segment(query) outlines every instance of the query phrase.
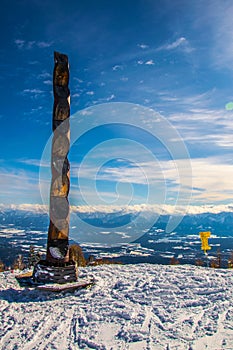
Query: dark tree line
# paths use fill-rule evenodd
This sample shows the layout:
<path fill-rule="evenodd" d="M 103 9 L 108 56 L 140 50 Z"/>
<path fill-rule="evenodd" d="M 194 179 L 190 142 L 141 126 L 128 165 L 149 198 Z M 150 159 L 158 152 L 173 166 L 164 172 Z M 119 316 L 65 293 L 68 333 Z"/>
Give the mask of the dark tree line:
<path fill-rule="evenodd" d="M 41 261 L 41 255 L 39 251 L 35 249 L 35 248 L 32 244 L 29 249 L 27 258 L 20 254 L 18 255 L 11 266 L 8 268 L 0 258 L 0 272 L 11 269 L 14 270 L 22 270 L 26 268 L 33 268 L 37 262 Z M 113 264 L 121 263 L 114 261 L 103 258 L 95 259 L 94 255 L 90 255 L 86 260 L 81 247 L 77 244 L 74 244 L 69 247 L 69 260 L 75 262 L 79 266 L 97 265 L 108 264 Z M 226 264 L 222 264 L 222 259 L 221 252 L 222 251 L 218 250 L 216 257 L 209 261 L 209 267 L 216 268 L 226 267 Z M 233 268 L 233 252 L 231 252 L 227 262 L 227 268 Z M 207 266 L 205 261 L 201 258 L 198 258 L 195 263 L 198 266 Z M 174 257 L 170 261 L 170 265 L 179 265 L 180 261 Z"/>
<path fill-rule="evenodd" d="M 14 270 L 22 270 L 26 268 L 30 268 L 34 266 L 41 258 L 41 255 L 39 251 L 37 251 L 33 245 L 30 245 L 29 250 L 28 256 L 26 258 L 21 254 L 18 255 L 15 259 L 11 266 L 9 266 L 7 267 L 1 259 L 0 262 L 0 272 L 11 269 Z"/>
<path fill-rule="evenodd" d="M 42 257 L 39 251 L 35 249 L 34 245 L 30 245 L 29 251 L 27 257 L 25 257 L 21 254 L 18 255 L 11 266 L 7 267 L 1 259 L 0 262 L 0 272 L 11 269 L 14 270 L 22 270 L 26 268 L 32 268 L 40 261 Z M 95 261 L 94 257 L 90 257 L 86 260 L 83 253 L 82 249 L 78 244 L 74 244 L 69 247 L 69 260 L 74 262 L 79 266 L 85 266 L 90 264 L 88 263 Z"/>

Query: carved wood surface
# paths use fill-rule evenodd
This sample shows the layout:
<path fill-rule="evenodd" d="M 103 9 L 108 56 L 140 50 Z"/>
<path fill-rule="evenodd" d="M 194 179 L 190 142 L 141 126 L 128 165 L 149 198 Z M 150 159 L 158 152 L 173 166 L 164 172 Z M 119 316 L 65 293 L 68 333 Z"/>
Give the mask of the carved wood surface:
<path fill-rule="evenodd" d="M 70 124 L 69 126 L 70 108 L 69 73 L 69 68 L 68 57 L 55 51 L 54 56 L 53 89 L 54 96 L 53 119 L 53 135 L 51 157 L 51 169 L 52 175 L 50 195 L 50 223 L 48 232 L 47 253 L 46 260 L 50 262 L 58 263 L 69 262 L 68 246 L 69 226 L 69 205 L 68 198 L 70 183 L 69 162 L 67 158 L 70 146 Z"/>

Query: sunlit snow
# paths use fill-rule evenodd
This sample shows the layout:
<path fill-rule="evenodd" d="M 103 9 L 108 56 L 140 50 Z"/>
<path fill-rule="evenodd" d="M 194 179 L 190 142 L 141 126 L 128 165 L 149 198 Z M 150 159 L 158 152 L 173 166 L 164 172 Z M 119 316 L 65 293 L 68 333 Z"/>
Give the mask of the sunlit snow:
<path fill-rule="evenodd" d="M 228 269 L 211 269 L 186 265 L 172 266 L 141 264 L 135 265 L 106 265 L 81 269 L 79 277 L 94 276 L 96 283 L 92 288 L 80 290 L 73 293 L 57 294 L 19 287 L 12 273 L 0 273 L 0 289 L 1 299 L 0 304 L 2 312 L 0 348 L 5 349 L 103 349 L 116 349 L 189 350 L 221 350 L 233 348 L 233 271 Z"/>

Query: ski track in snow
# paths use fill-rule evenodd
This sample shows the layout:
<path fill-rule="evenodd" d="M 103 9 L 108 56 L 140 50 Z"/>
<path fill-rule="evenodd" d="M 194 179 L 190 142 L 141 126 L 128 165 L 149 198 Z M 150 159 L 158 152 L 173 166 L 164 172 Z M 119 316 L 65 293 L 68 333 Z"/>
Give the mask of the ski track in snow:
<path fill-rule="evenodd" d="M 35 350 L 49 350 L 62 349 L 66 350 L 85 349 L 113 350 L 118 349 L 173 350 L 200 350 L 204 349 L 219 350 L 233 350 L 233 270 L 217 270 L 185 265 L 171 266 L 144 264 L 136 265 L 105 265 L 80 269 L 80 276 L 94 276 L 97 282 L 92 288 L 79 290 L 72 293 L 65 292 L 57 294 L 31 289 L 26 289 L 19 286 L 12 273 L 0 273 L 0 299 L 1 313 L 0 348 L 6 350 L 16 349 Z"/>

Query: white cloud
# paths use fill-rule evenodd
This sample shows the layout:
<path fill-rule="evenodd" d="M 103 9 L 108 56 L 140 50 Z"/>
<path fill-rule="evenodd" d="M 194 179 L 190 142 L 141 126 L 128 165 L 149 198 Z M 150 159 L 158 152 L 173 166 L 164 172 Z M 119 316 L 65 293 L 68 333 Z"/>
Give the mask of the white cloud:
<path fill-rule="evenodd" d="M 52 85 L 53 84 L 51 80 L 46 80 L 42 82 L 44 83 L 42 84 L 48 85 Z"/>
<path fill-rule="evenodd" d="M 25 171 L 24 169 L 11 169 L 5 170 L 4 168 L 0 168 L 1 188 L 0 198 L 0 202 L 9 203 L 20 203 L 26 199 L 32 202 L 38 202 L 40 198 L 38 179 L 37 175 L 32 172 Z"/>
<path fill-rule="evenodd" d="M 136 45 L 142 49 L 146 49 L 150 47 L 149 46 L 145 44 L 141 43 L 143 44 L 141 44 Z"/>
<path fill-rule="evenodd" d="M 225 110 L 224 105 L 222 109 L 211 109 L 210 107 L 216 99 L 216 92 L 214 89 L 203 93 L 192 95 L 186 95 L 175 93 L 170 93 L 165 91 L 158 94 L 161 102 L 157 104 L 157 108 L 164 106 L 165 102 L 167 107 L 171 102 L 172 109 L 176 111 L 178 110 L 181 112 L 170 112 L 167 117 L 180 133 L 185 142 L 190 142 L 193 144 L 207 144 L 213 146 L 211 147 L 219 152 L 220 148 L 226 148 L 231 149 L 233 146 L 233 141 L 232 137 L 233 131 L 233 123 L 232 112 Z"/>
<path fill-rule="evenodd" d="M 31 49 L 34 45 L 35 47 L 36 42 L 34 41 L 28 41 L 26 45 L 26 48 L 29 49 Z"/>
<path fill-rule="evenodd" d="M 155 64 L 153 60 L 151 59 L 147 61 L 146 60 L 145 65 L 154 65 Z"/>
<path fill-rule="evenodd" d="M 137 61 L 137 64 L 140 65 L 155 65 L 155 63 L 153 59 L 149 59 L 144 61 L 140 59 L 140 60 Z"/>
<path fill-rule="evenodd" d="M 93 103 L 98 104 L 105 103 L 106 101 L 108 102 L 112 101 L 116 98 L 115 94 L 112 93 L 111 95 L 106 97 L 100 98 L 96 101 L 93 101 Z"/>
<path fill-rule="evenodd" d="M 222 148 L 226 148 L 231 149 L 233 146 L 233 141 L 232 137 L 233 131 L 233 120 L 230 116 L 230 112 L 223 109 L 216 110 L 212 110 L 207 108 L 198 108 L 198 105 L 201 104 L 197 98 L 196 103 L 196 109 L 195 106 L 195 98 L 193 98 L 194 107 L 189 108 L 187 112 L 170 114 L 168 118 L 171 123 L 176 126 L 177 129 L 181 134 L 184 141 L 189 142 L 203 144 L 204 143 L 214 146 L 219 149 Z M 188 102 L 192 98 L 187 98 L 186 101 L 184 97 L 183 103 Z M 173 101 L 178 105 L 180 101 Z"/>
<path fill-rule="evenodd" d="M 24 47 L 25 43 L 25 41 L 20 39 L 16 39 L 15 42 L 15 43 L 19 49 L 22 49 Z"/>
<path fill-rule="evenodd" d="M 96 198 L 96 179 L 99 184 L 97 187 L 101 190 L 106 189 L 109 194 L 113 197 L 119 192 L 119 202 L 128 199 L 133 199 L 134 203 L 141 202 L 147 195 L 147 189 L 149 189 L 150 195 L 150 199 L 157 203 L 166 192 L 176 198 L 177 192 L 181 184 L 189 186 L 191 174 L 188 173 L 186 161 L 181 160 L 174 162 L 173 160 L 167 161 L 159 161 L 154 157 L 145 149 L 143 153 L 143 147 L 138 148 L 135 144 L 130 148 L 122 144 L 115 147 L 104 147 L 102 152 L 100 147 L 97 152 L 101 158 L 100 163 L 105 164 L 109 158 L 109 151 L 111 154 L 111 159 L 116 159 L 120 152 L 122 158 L 131 160 L 130 166 L 125 166 L 118 162 L 115 166 L 107 166 L 101 167 L 95 163 L 96 159 L 96 153 L 90 154 L 84 164 L 78 165 L 72 164 L 71 176 L 79 179 L 80 186 L 86 197 L 86 191 L 92 191 L 88 196 L 88 203 L 92 203 L 91 197 Z M 134 185 L 138 185 L 143 186 L 142 190 L 134 197 Z M 107 188 L 105 184 L 112 184 L 117 187 L 116 192 Z M 106 193 L 104 193 L 100 196 L 105 199 Z M 181 197 L 186 198 L 187 196 L 184 192 Z M 190 187 L 187 187 L 187 193 L 190 193 Z"/>
<path fill-rule="evenodd" d="M 84 82 L 84 81 L 76 77 L 72 78 L 79 83 L 80 83 L 80 84 Z"/>
<path fill-rule="evenodd" d="M 112 67 L 113 72 L 114 71 L 121 70 L 123 69 L 123 66 L 120 65 L 116 65 Z"/>
<path fill-rule="evenodd" d="M 2 210 L 6 209 L 17 210 L 28 211 L 32 212 L 43 213 L 48 212 L 48 207 L 47 205 L 39 204 L 32 204 L 25 203 L 21 204 L 0 204 L 0 209 Z"/>
<path fill-rule="evenodd" d="M 134 183 L 143 185 L 147 185 L 149 179 L 143 171 L 139 166 L 148 166 L 148 164 L 141 164 L 137 167 L 134 167 L 128 168 L 117 166 L 119 167 L 109 167 L 103 171 L 101 175 L 100 174 L 99 179 L 107 181 L 112 181 L 128 183 Z M 151 177 L 151 181 L 157 181 L 161 180 L 158 173 L 157 176 L 152 179 Z"/>
<path fill-rule="evenodd" d="M 50 167 L 50 163 L 48 162 L 43 161 L 38 159 L 19 159 L 17 160 L 20 164 L 21 163 L 29 165 L 32 165 L 38 167 Z"/>
<path fill-rule="evenodd" d="M 213 0 L 205 2 L 201 5 L 202 11 L 198 11 L 196 20 L 194 24 L 196 28 L 201 28 L 203 33 L 207 33 L 208 37 L 205 38 L 207 45 L 205 53 L 210 62 L 214 68 L 227 68 L 232 70 L 233 52 L 233 44 L 232 40 L 233 26 L 232 16 L 233 10 L 233 5 L 232 1 L 225 1 Z"/>
<path fill-rule="evenodd" d="M 121 77 L 120 80 L 124 82 L 126 82 L 130 79 L 127 77 Z"/>
<path fill-rule="evenodd" d="M 25 89 L 20 93 L 24 96 L 27 96 L 32 99 L 37 99 L 41 97 L 44 92 L 43 90 L 36 88 L 27 88 L 29 89 Z"/>
<path fill-rule="evenodd" d="M 185 45 L 183 44 L 188 42 L 187 41 L 186 38 L 182 37 L 179 38 L 172 43 L 165 46 L 164 45 L 164 49 L 169 50 L 175 49 L 181 45 Z"/>
<path fill-rule="evenodd" d="M 193 202 L 206 203 L 219 203 L 224 202 L 231 201 L 233 197 L 233 165 L 227 162 L 219 157 L 210 157 L 208 158 L 204 158 L 192 159 L 192 177 L 194 190 L 193 197 Z M 195 188 L 200 189 L 200 190 L 195 191 Z"/>
<path fill-rule="evenodd" d="M 15 42 L 15 43 L 19 50 L 20 49 L 25 49 L 29 50 L 36 47 L 41 49 L 50 47 L 54 43 L 50 42 L 38 41 L 32 40 L 34 41 L 28 41 L 20 39 L 17 39 L 13 41 Z"/>
<path fill-rule="evenodd" d="M 46 48 L 51 46 L 52 44 L 52 42 L 48 42 L 40 41 L 41 42 L 37 42 L 37 46 L 40 48 Z"/>
<path fill-rule="evenodd" d="M 81 109 L 80 113 L 83 117 L 84 116 L 92 115 L 92 112 L 86 109 L 82 110 Z"/>
<path fill-rule="evenodd" d="M 37 78 L 48 79 L 48 78 L 51 79 L 52 78 L 52 74 L 47 72 L 43 72 L 37 76 L 39 77 Z"/>
<path fill-rule="evenodd" d="M 189 186 L 190 178 L 193 188 L 193 195 L 192 204 L 226 203 L 232 200 L 233 196 L 233 166 L 231 157 L 221 154 L 215 157 L 210 157 L 208 153 L 206 157 L 200 157 L 191 159 L 192 173 L 186 172 L 186 160 L 160 160 L 156 164 L 156 155 L 152 161 L 146 151 L 144 152 L 136 147 L 128 147 L 121 142 L 121 146 L 111 147 L 111 159 L 116 159 L 120 153 L 122 159 L 127 159 L 134 163 L 127 167 L 119 163 L 114 166 L 111 165 L 103 167 L 97 178 L 99 180 L 127 184 L 135 184 L 147 186 L 158 189 L 165 188 L 167 192 L 167 195 L 175 197 L 180 185 L 181 181 Z M 232 135 L 233 133 L 233 121 L 229 124 L 229 120 L 225 119 L 226 125 L 224 126 L 232 131 L 226 134 L 223 127 L 224 121 L 216 114 L 202 114 L 200 111 L 200 115 L 191 114 L 188 122 L 191 123 L 186 125 L 189 115 L 182 115 L 177 119 L 178 125 L 184 126 L 181 130 L 184 141 L 196 143 L 201 147 L 203 144 L 203 153 L 207 145 L 213 144 L 217 147 L 233 147 Z M 91 152 L 88 156 L 89 160 L 86 164 L 81 166 L 79 176 L 84 179 L 94 181 L 100 169 L 94 165 L 96 155 L 94 152 L 92 157 Z M 103 151 L 100 146 L 97 151 L 103 165 L 110 159 L 106 146 L 103 145 Z M 72 176 L 78 176 L 74 173 L 76 165 L 72 164 Z M 199 128 L 203 131 L 204 125 L 206 129 L 204 135 L 199 132 Z M 211 126 L 217 129 L 218 134 L 210 130 Z M 209 127 L 206 125 L 208 121 Z"/>
<path fill-rule="evenodd" d="M 178 48 L 179 48 L 188 53 L 192 52 L 194 50 L 191 46 L 188 40 L 184 37 L 180 37 L 171 43 L 166 44 L 161 46 L 157 48 L 157 51 L 165 50 L 166 51 L 174 50 Z"/>
<path fill-rule="evenodd" d="M 76 94 L 72 94 L 72 98 L 75 97 L 80 97 L 80 94 L 78 93 L 74 93 Z"/>
<path fill-rule="evenodd" d="M 114 99 L 115 99 L 115 95 L 113 94 L 110 95 L 110 96 L 106 98 L 106 101 L 110 101 Z"/>
<path fill-rule="evenodd" d="M 39 89 L 34 88 L 32 89 L 24 89 L 23 92 L 25 94 L 29 93 L 32 94 L 41 94 L 45 92 Z"/>

